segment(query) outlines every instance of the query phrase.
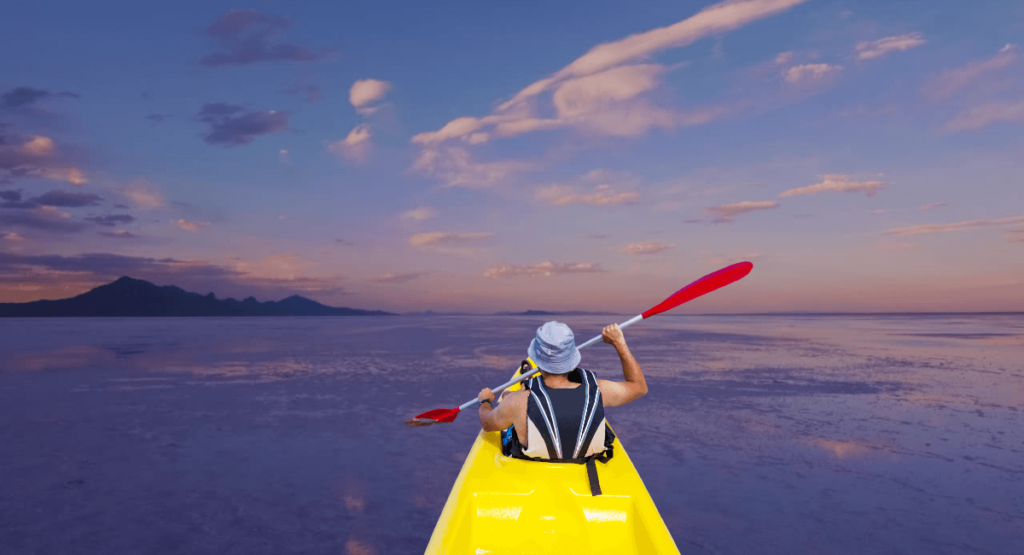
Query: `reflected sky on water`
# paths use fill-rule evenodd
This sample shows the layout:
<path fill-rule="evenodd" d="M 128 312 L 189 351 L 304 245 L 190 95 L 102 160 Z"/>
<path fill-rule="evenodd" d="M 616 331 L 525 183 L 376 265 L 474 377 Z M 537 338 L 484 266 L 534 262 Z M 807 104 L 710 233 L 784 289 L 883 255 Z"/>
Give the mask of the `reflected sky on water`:
<path fill-rule="evenodd" d="M 530 317 L 432 317 L 229 319 L 106 319 L 0 320 L 0 477 L 0 542 L 8 553 L 343 553 L 355 555 L 422 552 L 478 427 L 472 411 L 448 425 L 409 429 L 402 422 L 427 409 L 460 405 L 482 388 L 504 382 L 521 359 L 539 321 Z M 683 552 L 722 554 L 774 553 L 1024 553 L 1024 315 L 834 316 L 664 316 L 626 330 L 627 338 L 649 381 L 649 396 L 607 412 Z M 613 349 L 600 344 L 585 351 L 582 365 L 604 378 L 622 377 Z M 581 341 L 597 333 L 609 317 L 565 317 Z"/>

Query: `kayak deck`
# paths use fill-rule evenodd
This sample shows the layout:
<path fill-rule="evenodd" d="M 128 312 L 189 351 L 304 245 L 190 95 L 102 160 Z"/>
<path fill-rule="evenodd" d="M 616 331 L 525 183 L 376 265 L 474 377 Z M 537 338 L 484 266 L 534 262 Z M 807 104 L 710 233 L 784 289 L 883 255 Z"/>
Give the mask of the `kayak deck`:
<path fill-rule="evenodd" d="M 679 554 L 678 550 L 647 490 L 624 448 L 616 437 L 613 458 L 605 464 L 597 463 L 597 469 L 603 495 L 592 496 L 585 465 L 535 462 L 506 457 L 501 454 L 500 432 L 481 432 L 476 440 L 458 476 L 426 549 L 427 555 L 458 554 L 632 554 Z"/>

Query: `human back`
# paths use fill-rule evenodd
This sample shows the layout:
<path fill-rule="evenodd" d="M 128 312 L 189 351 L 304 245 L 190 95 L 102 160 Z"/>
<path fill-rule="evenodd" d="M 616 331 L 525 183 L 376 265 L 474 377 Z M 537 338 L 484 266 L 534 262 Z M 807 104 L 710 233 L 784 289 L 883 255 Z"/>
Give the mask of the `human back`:
<path fill-rule="evenodd" d="M 506 454 L 534 459 L 577 460 L 601 454 L 611 444 L 604 420 L 604 407 L 624 405 L 646 394 L 647 388 L 642 372 L 629 350 L 624 337 L 617 325 L 607 326 L 603 332 L 603 340 L 616 348 L 622 363 L 625 381 L 598 380 L 592 372 L 579 367 L 581 357 L 575 345 L 573 333 L 566 324 L 549 322 L 537 329 L 537 335 L 528 347 L 528 355 L 540 370 L 539 374 L 525 382 L 523 390 L 504 393 L 495 407 L 493 393 L 487 388 L 480 392 L 480 420 L 484 431 L 503 431 L 502 439 Z"/>

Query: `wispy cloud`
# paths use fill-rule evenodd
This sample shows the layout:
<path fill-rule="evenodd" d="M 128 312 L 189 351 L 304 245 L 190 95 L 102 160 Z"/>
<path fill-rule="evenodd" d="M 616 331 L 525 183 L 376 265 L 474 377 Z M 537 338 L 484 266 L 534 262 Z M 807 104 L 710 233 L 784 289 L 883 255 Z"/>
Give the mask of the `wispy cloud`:
<path fill-rule="evenodd" d="M 25 210 L 0 210 L 0 226 L 11 228 L 26 228 L 55 233 L 76 233 L 82 231 L 88 225 L 80 221 L 74 220 L 70 214 L 51 206 L 39 206 Z"/>
<path fill-rule="evenodd" d="M 895 51 L 905 51 L 922 45 L 927 42 L 919 31 L 907 34 L 887 37 L 873 41 L 867 41 L 861 42 L 856 45 L 856 56 L 858 60 L 867 60 L 877 58 Z"/>
<path fill-rule="evenodd" d="M 690 111 L 678 112 L 657 106 L 644 98 L 644 94 L 658 87 L 667 68 L 658 64 L 644 63 L 657 53 L 668 49 L 684 47 L 702 38 L 734 30 L 754 21 L 780 13 L 807 0 L 730 0 L 709 7 L 686 19 L 672 25 L 629 36 L 619 40 L 598 45 L 557 72 L 526 87 L 486 117 L 458 117 L 437 131 L 422 133 L 413 137 L 413 142 L 428 145 L 454 139 L 476 144 L 497 137 L 509 137 L 536 131 L 570 127 L 594 134 L 608 136 L 636 136 L 656 128 L 667 129 L 705 123 L 734 111 L 730 106 L 711 106 Z M 550 92 L 554 117 L 538 115 L 536 98 Z"/>
<path fill-rule="evenodd" d="M 247 110 L 242 106 L 223 103 L 208 103 L 203 106 L 195 118 L 208 126 L 207 132 L 202 136 L 207 144 L 233 146 L 249 144 L 258 136 L 285 131 L 288 129 L 289 116 L 288 112 L 270 111 L 266 112 Z"/>
<path fill-rule="evenodd" d="M 365 124 L 359 124 L 349 132 L 346 138 L 335 142 L 328 145 L 327 149 L 331 152 L 344 157 L 355 162 L 362 162 L 368 159 L 372 148 L 371 138 L 372 136 L 369 125 Z"/>
<path fill-rule="evenodd" d="M 676 244 L 665 244 L 655 241 L 651 241 L 647 242 L 628 243 L 621 248 L 621 252 L 625 254 L 629 254 L 633 255 L 638 254 L 655 254 L 676 248 Z"/>
<path fill-rule="evenodd" d="M 224 50 L 206 55 L 199 61 L 205 66 L 220 66 L 246 65 L 263 62 L 314 62 L 328 58 L 333 51 L 325 48 L 317 52 L 306 47 L 280 41 L 281 37 L 293 27 L 293 21 L 287 17 L 264 14 L 251 10 L 243 10 L 235 9 L 220 15 L 206 30 L 207 34 L 218 42 Z"/>
<path fill-rule="evenodd" d="M 515 160 L 502 160 L 482 162 L 475 160 L 465 148 L 450 146 L 437 146 L 425 149 L 418 156 L 413 166 L 414 171 L 437 178 L 447 187 L 480 188 L 492 186 L 532 169 L 533 165 L 529 163 Z"/>
<path fill-rule="evenodd" d="M 870 197 L 887 185 L 884 181 L 855 181 L 851 176 L 838 174 L 829 174 L 822 177 L 823 181 L 819 183 L 804 187 L 796 188 L 787 190 L 780 194 L 780 197 L 788 197 L 792 196 L 816 194 L 824 192 L 865 192 Z"/>
<path fill-rule="evenodd" d="M 1024 123 L 1024 100 L 1015 102 L 993 102 L 973 107 L 949 121 L 944 128 L 952 132 L 975 130 L 997 123 Z"/>
<path fill-rule="evenodd" d="M 779 207 L 779 203 L 775 201 L 745 201 L 737 203 L 727 204 L 711 207 L 706 210 L 717 218 L 713 222 L 720 223 L 726 223 L 734 221 L 736 216 L 746 213 L 759 210 L 773 209 Z"/>
<path fill-rule="evenodd" d="M 403 219 L 417 221 L 422 221 L 434 218 L 437 214 L 436 209 L 429 207 L 420 207 L 414 209 L 408 210 L 402 213 L 400 217 Z"/>
<path fill-rule="evenodd" d="M 31 177 L 62 181 L 77 185 L 82 185 L 88 182 L 83 171 L 76 167 L 72 157 L 50 137 L 39 135 L 26 136 L 4 124 L 0 124 L 0 180 L 4 181 L 16 178 Z"/>
<path fill-rule="evenodd" d="M 167 200 L 156 184 L 144 178 L 137 178 L 131 182 L 128 186 L 117 191 L 125 196 L 134 204 L 136 208 L 143 210 L 151 210 L 161 208 L 167 205 Z"/>
<path fill-rule="evenodd" d="M 11 242 L 20 242 L 25 240 L 24 236 L 18 233 L 14 232 L 0 232 L 0 239 Z"/>
<path fill-rule="evenodd" d="M 580 204 L 598 206 L 628 204 L 635 203 L 639 195 L 636 191 L 615 192 L 609 184 L 603 184 L 595 187 L 589 192 L 578 193 L 575 186 L 555 185 L 539 188 L 536 193 L 537 198 L 545 203 L 557 206 L 566 206 L 576 204 Z"/>
<path fill-rule="evenodd" d="M 928 81 L 923 88 L 925 95 L 935 100 L 943 99 L 951 96 L 963 89 L 983 79 L 986 75 L 1005 68 L 1011 65 L 1019 59 L 1018 48 L 1013 44 L 1007 44 L 993 57 L 984 60 L 976 61 L 961 67 L 944 71 L 937 77 Z"/>
<path fill-rule="evenodd" d="M 208 226 L 209 224 L 205 222 L 199 222 L 191 221 L 183 219 L 179 219 L 172 222 L 178 227 L 186 231 L 192 232 L 196 232 Z"/>
<path fill-rule="evenodd" d="M 408 273 L 386 273 L 373 277 L 370 281 L 374 283 L 391 284 L 402 284 L 410 282 L 429 274 L 429 272 L 412 272 Z"/>
<path fill-rule="evenodd" d="M 101 226 L 113 227 L 119 224 L 130 224 L 137 219 L 128 214 L 113 214 L 111 215 L 90 217 L 84 218 L 85 221 L 89 221 Z"/>
<path fill-rule="evenodd" d="M 543 262 L 531 265 L 519 265 L 493 264 L 482 273 L 486 277 L 497 278 L 523 276 L 534 277 L 548 277 L 563 274 L 588 273 L 600 273 L 605 271 L 597 263 L 577 263 L 571 262 L 559 263 L 548 260 Z"/>
<path fill-rule="evenodd" d="M 351 87 L 349 95 L 350 102 L 357 112 L 363 115 L 370 115 L 377 111 L 379 107 L 373 105 L 385 96 L 392 86 L 390 82 L 373 79 L 364 79 L 356 81 Z"/>
<path fill-rule="evenodd" d="M 941 224 L 926 224 L 888 229 L 882 233 L 886 235 L 895 235 L 899 236 L 908 235 L 919 235 L 973 230 L 983 228 L 1019 225 L 1024 224 L 1024 216 L 1019 217 L 1011 217 L 992 219 L 972 220 Z"/>
<path fill-rule="evenodd" d="M 932 202 L 934 203 L 929 203 L 922 205 L 919 209 L 923 211 L 928 211 L 933 210 L 940 207 L 946 206 L 946 202 Z"/>
<path fill-rule="evenodd" d="M 842 71 L 842 66 L 823 63 L 807 64 L 794 66 L 787 69 L 783 72 L 784 79 L 789 83 L 794 84 L 812 82 L 819 82 L 825 79 L 836 75 Z"/>
<path fill-rule="evenodd" d="M 114 230 L 104 231 L 100 233 L 103 236 L 116 238 L 123 239 L 129 239 L 138 238 L 139 236 L 127 230 L 123 229 L 116 229 Z"/>
<path fill-rule="evenodd" d="M 33 198 L 32 201 L 38 204 L 43 205 L 61 207 L 83 207 L 97 205 L 104 199 L 96 194 L 88 193 L 82 193 L 53 190 Z"/>
<path fill-rule="evenodd" d="M 478 249 L 473 246 L 491 237 L 493 233 L 483 232 L 426 232 L 412 235 L 409 239 L 410 244 L 419 248 L 440 252 L 469 255 L 475 253 Z"/>
<path fill-rule="evenodd" d="M 78 98 L 77 94 L 69 92 L 60 92 L 55 94 L 45 89 L 37 89 L 32 87 L 22 86 L 9 90 L 0 96 L 0 107 L 15 108 L 29 106 L 43 99 L 51 96 L 73 98 Z"/>

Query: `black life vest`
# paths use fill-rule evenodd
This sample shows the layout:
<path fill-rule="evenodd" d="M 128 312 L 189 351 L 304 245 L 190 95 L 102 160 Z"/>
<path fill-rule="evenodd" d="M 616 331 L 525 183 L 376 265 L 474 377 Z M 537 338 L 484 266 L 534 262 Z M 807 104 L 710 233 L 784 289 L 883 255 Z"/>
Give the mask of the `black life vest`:
<path fill-rule="evenodd" d="M 505 456 L 543 462 L 586 464 L 593 495 L 601 495 L 600 485 L 597 477 L 595 461 L 605 463 L 612 458 L 615 435 L 606 425 L 600 390 L 594 373 L 577 367 L 567 376 L 571 382 L 582 383 L 574 389 L 556 389 L 546 386 L 540 374 L 524 382 L 524 388 L 530 392 L 527 406 L 528 434 L 532 441 L 541 440 L 546 450 L 531 444 L 528 451 L 521 445 L 514 425 L 501 432 L 502 451 Z M 524 360 L 522 372 L 530 371 L 529 363 Z M 595 436 L 599 436 L 600 445 L 591 446 Z"/>

